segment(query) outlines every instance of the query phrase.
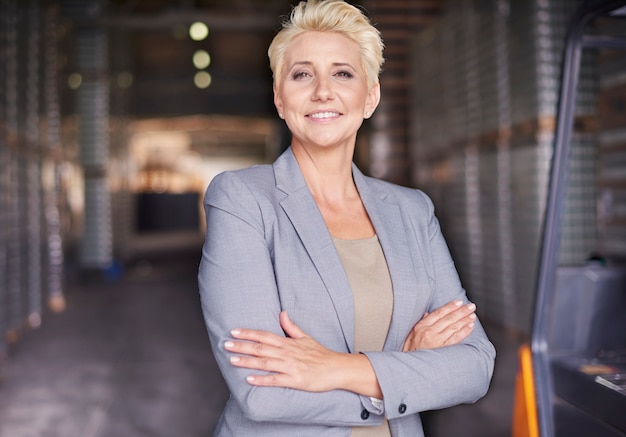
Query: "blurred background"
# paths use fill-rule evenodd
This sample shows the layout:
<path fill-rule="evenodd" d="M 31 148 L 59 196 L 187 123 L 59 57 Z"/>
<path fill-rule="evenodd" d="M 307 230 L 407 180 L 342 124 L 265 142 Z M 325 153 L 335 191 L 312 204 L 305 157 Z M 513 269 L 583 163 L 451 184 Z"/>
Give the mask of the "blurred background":
<path fill-rule="evenodd" d="M 212 177 L 222 171 L 271 161 L 289 145 L 289 134 L 274 112 L 267 47 L 293 2 L 289 0 L 0 0 L 0 436 L 210 436 L 228 393 L 213 361 L 199 307 L 196 276 L 204 230 L 202 196 Z M 530 337 L 566 29 L 581 0 L 367 0 L 351 2 L 363 7 L 380 30 L 386 45 L 381 104 L 359 135 L 355 160 L 365 173 L 406 186 L 419 187 L 431 195 L 461 278 L 499 353 L 491 392 L 476 404 L 425 415 L 431 436 L 510 436 L 518 347 Z M 582 265 L 593 255 L 622 257 L 626 250 L 626 59 L 623 52 L 588 50 L 583 55 L 558 258 L 561 265 Z"/>

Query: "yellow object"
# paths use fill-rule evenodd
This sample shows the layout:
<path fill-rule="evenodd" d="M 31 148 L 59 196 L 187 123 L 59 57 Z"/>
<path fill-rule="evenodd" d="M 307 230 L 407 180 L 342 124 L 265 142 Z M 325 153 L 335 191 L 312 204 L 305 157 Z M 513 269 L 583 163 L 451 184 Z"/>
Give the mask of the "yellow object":
<path fill-rule="evenodd" d="M 539 437 L 539 431 L 537 413 L 537 407 L 535 393 L 535 387 L 532 363 L 532 353 L 529 345 L 525 344 L 520 347 L 518 354 L 519 362 L 519 368 L 516 377 L 512 432 L 512 437 Z"/>

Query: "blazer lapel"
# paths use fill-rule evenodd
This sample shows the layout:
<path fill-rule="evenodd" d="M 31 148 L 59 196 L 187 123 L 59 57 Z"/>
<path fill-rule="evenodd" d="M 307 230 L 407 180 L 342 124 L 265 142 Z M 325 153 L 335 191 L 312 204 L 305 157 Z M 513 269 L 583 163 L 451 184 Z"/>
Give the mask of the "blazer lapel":
<path fill-rule="evenodd" d="M 353 170 L 354 179 L 364 204 L 377 233 L 388 266 L 394 292 L 393 315 L 384 349 L 398 350 L 402 345 L 409 331 L 416 322 L 415 317 L 417 300 L 422 296 L 425 308 L 428 300 L 423 297 L 428 295 L 428 291 L 422 287 L 429 287 L 429 280 L 425 278 L 419 283 L 414 265 L 419 265 L 419 260 L 415 259 L 420 249 L 411 247 L 412 241 L 409 236 L 410 223 L 406 223 L 403 218 L 400 207 L 396 200 L 385 191 L 375 191 L 371 185 L 354 165 Z"/>
<path fill-rule="evenodd" d="M 274 170 L 277 188 L 285 193 L 286 197 L 279 203 L 289 218 L 294 228 L 319 274 L 332 300 L 341 325 L 348 350 L 352 352 L 354 348 L 354 304 L 352 292 L 346 275 L 323 218 L 308 188 L 291 149 L 288 149 L 274 164 Z"/>
<path fill-rule="evenodd" d="M 407 237 L 411 224 L 404 221 L 398 202 L 385 191 L 377 191 L 369 180 L 353 164 L 353 175 L 357 188 L 376 231 L 388 265 L 394 292 L 394 306 L 392 320 L 384 349 L 395 350 L 400 349 L 407 334 L 417 321 L 416 316 L 418 300 L 423 300 L 424 311 L 428 302 L 430 282 L 423 269 L 418 273 L 415 266 L 422 266 L 419 247 L 411 247 L 414 241 Z M 310 192 L 291 149 L 289 149 L 273 164 L 277 188 L 287 194 L 280 204 L 288 217 L 317 270 L 333 302 L 341 325 L 348 350 L 352 352 L 354 348 L 354 301 L 349 282 L 322 216 Z"/>

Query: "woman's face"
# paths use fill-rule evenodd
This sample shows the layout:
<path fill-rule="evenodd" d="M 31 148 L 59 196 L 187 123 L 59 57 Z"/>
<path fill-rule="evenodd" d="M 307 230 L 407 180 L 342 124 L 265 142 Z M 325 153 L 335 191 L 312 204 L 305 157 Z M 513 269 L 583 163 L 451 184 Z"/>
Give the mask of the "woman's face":
<path fill-rule="evenodd" d="M 329 32 L 307 32 L 293 39 L 285 53 L 282 75 L 274 84 L 274 100 L 277 110 L 284 118 L 293 136 L 293 145 L 308 147 L 354 147 L 357 132 L 363 120 L 371 115 L 379 102 L 380 95 L 378 82 L 370 90 L 362 66 L 359 45 L 341 34 Z"/>

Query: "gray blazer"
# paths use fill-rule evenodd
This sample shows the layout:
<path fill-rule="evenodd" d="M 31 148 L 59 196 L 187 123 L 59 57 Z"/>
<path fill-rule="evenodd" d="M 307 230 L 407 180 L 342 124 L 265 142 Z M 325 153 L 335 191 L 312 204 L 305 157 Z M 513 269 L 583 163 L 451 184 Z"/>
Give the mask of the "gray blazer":
<path fill-rule="evenodd" d="M 419 412 L 478 400 L 486 393 L 493 371 L 495 351 L 479 322 L 463 344 L 435 349 L 401 353 L 403 342 L 412 327 L 423 315 L 455 299 L 467 300 L 428 197 L 419 190 L 402 187 L 365 176 L 353 165 L 353 177 L 384 251 L 393 284 L 394 306 L 390 329 L 382 352 L 354 351 L 354 311 L 352 290 L 324 221 L 306 184 L 292 151 L 288 149 L 275 163 L 221 174 L 212 181 L 205 196 L 207 231 L 199 271 L 199 284 L 202 307 L 213 352 L 231 394 L 217 427 L 216 436 L 316 436 L 349 436 L 351 427 L 381 424 L 383 416 L 388 417 L 393 436 L 423 436 Z M 376 408 L 369 398 L 341 390 L 319 393 L 272 387 L 252 387 L 244 378 L 253 371 L 232 367 L 223 346 L 233 328 L 242 327 L 265 330 L 283 335 L 278 318 L 280 310 L 286 310 L 295 323 L 329 349 L 349 353 L 364 352 L 371 361 L 384 396 L 383 408 Z"/>

